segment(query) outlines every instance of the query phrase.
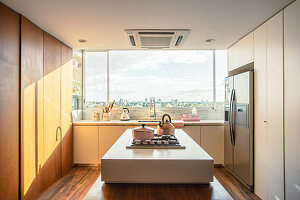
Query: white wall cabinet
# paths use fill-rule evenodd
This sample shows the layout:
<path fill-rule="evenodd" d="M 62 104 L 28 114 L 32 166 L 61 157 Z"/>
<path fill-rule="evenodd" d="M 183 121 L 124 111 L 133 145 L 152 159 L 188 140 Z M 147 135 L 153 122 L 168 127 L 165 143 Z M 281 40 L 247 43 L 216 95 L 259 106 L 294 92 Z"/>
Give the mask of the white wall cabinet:
<path fill-rule="evenodd" d="M 300 67 L 300 0 L 297 0 L 284 10 L 284 80 L 284 95 L 285 127 L 285 172 L 286 194 L 286 199 L 293 200 L 299 199 L 300 195 L 300 167 L 299 152 L 300 132 L 299 128 L 300 110 L 300 87 L 299 83 Z"/>
<path fill-rule="evenodd" d="M 255 73 L 254 90 L 255 104 L 254 113 L 255 134 L 254 138 L 255 144 L 255 179 L 255 192 L 261 199 L 284 199 L 284 189 L 283 138 L 283 12 L 280 12 L 254 31 L 254 63 Z"/>
<path fill-rule="evenodd" d="M 246 64 L 250 63 L 254 61 L 253 48 L 253 32 L 250 33 L 235 44 L 230 48 L 229 48 L 227 52 L 228 54 L 228 71 L 230 71 L 240 67 Z"/>
<path fill-rule="evenodd" d="M 254 96 L 254 125 L 254 142 L 255 146 L 254 151 L 254 188 L 256 194 L 262 199 L 267 199 L 267 190 L 268 168 L 266 167 L 268 163 L 267 146 L 268 137 L 267 126 L 267 65 L 267 59 L 266 55 L 267 45 L 267 27 L 265 23 L 258 28 L 254 32 Z"/>
<path fill-rule="evenodd" d="M 223 164 L 224 162 L 224 126 L 201 126 L 201 137 L 200 142 L 201 140 L 201 145 L 200 145 L 210 156 L 214 158 L 214 164 Z"/>
<path fill-rule="evenodd" d="M 280 12 L 269 20 L 267 22 L 267 90 L 268 118 L 267 122 L 268 126 L 268 144 L 267 142 L 268 150 L 268 199 L 284 199 L 284 178 L 283 145 L 283 12 Z"/>
<path fill-rule="evenodd" d="M 98 136 L 99 138 L 98 130 L 98 126 L 74 126 L 74 163 L 77 164 L 97 164 L 98 162 Z"/>

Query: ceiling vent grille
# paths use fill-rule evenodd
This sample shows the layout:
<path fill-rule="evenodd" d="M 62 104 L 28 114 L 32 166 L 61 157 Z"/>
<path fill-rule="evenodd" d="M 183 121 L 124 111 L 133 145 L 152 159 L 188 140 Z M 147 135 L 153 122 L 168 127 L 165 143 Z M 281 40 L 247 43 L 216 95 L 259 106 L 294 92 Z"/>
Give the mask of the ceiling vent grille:
<path fill-rule="evenodd" d="M 137 29 L 125 29 L 125 33 L 126 33 L 130 43 L 132 47 L 139 48 L 159 49 L 164 48 L 180 48 L 183 44 L 187 37 L 190 31 L 186 29 L 171 29 L 173 30 L 167 29 L 143 29 L 145 30 Z"/>

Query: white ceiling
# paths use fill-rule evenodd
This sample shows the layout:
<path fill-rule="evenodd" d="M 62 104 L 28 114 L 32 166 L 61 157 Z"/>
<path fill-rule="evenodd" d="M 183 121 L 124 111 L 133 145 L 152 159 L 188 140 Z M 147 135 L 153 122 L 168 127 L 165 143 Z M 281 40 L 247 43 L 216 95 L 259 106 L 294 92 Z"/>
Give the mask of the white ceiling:
<path fill-rule="evenodd" d="M 226 49 L 231 45 L 290 3 L 294 0 L 0 0 L 2 2 L 16 11 L 22 14 L 36 24 L 74 49 L 131 49 L 123 29 L 189 29 L 192 31 L 181 49 Z M 212 43 L 206 43 L 205 40 L 213 37 L 216 41 Z M 87 43 L 79 43 L 77 39 L 86 39 Z"/>

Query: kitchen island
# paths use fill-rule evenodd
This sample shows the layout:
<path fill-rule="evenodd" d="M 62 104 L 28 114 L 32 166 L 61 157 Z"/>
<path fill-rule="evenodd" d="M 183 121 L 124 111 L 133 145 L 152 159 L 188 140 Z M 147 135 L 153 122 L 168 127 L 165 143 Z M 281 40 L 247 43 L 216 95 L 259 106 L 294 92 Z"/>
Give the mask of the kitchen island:
<path fill-rule="evenodd" d="M 182 145 L 186 146 L 186 149 L 126 149 L 126 147 L 130 142 L 132 138 L 132 130 L 128 128 L 122 135 L 106 153 L 101 159 L 101 180 L 107 183 L 180 183 L 207 184 L 213 181 L 214 159 L 208 154 L 191 138 L 181 129 L 175 129 L 175 135 Z"/>

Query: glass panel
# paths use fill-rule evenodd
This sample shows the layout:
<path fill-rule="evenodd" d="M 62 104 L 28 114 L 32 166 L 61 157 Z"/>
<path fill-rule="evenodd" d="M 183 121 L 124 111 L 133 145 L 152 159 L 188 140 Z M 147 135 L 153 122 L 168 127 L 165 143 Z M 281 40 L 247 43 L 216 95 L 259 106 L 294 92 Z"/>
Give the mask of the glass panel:
<path fill-rule="evenodd" d="M 106 105 L 107 99 L 107 52 L 85 52 L 85 67 L 86 65 L 85 74 L 85 103 L 86 107 L 98 107 L 102 105 Z"/>
<path fill-rule="evenodd" d="M 181 50 L 138 50 L 136 51 L 110 51 L 110 100 L 116 100 L 116 106 L 139 107 L 148 107 L 150 98 L 155 97 L 158 107 L 197 107 L 210 106 L 213 100 L 213 51 Z"/>
<path fill-rule="evenodd" d="M 219 104 L 223 105 L 224 100 L 225 96 L 225 81 L 224 83 L 225 78 L 227 75 L 227 51 L 225 50 L 216 50 L 215 54 L 216 58 L 216 102 Z"/>
<path fill-rule="evenodd" d="M 80 50 L 74 50 L 73 53 L 73 96 L 72 100 L 73 110 L 81 110 L 82 108 L 82 51 Z"/>

